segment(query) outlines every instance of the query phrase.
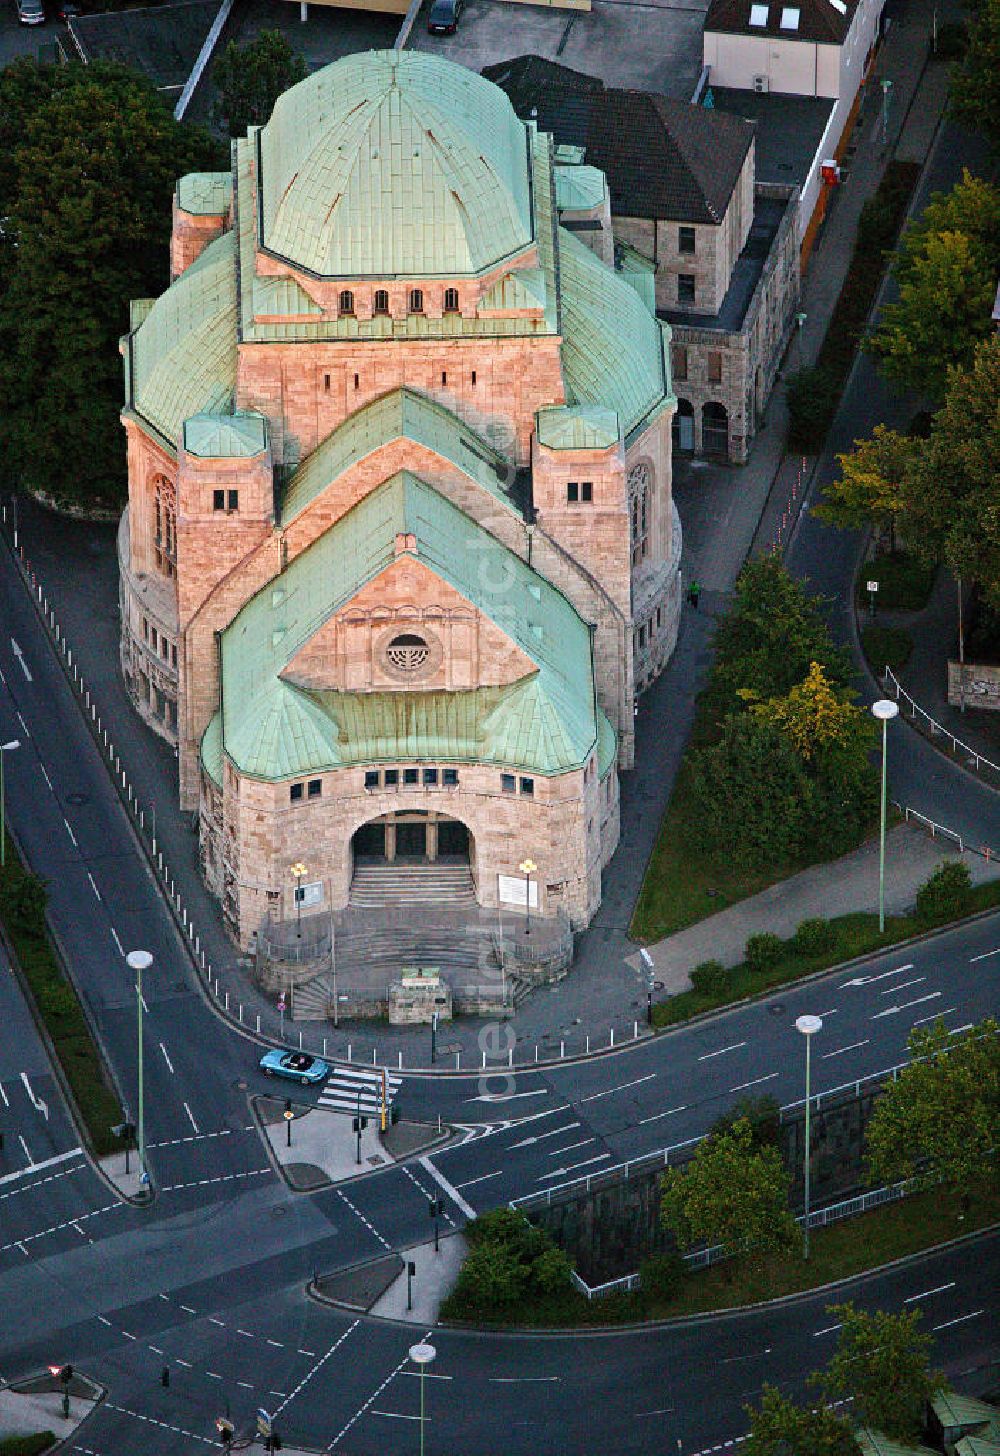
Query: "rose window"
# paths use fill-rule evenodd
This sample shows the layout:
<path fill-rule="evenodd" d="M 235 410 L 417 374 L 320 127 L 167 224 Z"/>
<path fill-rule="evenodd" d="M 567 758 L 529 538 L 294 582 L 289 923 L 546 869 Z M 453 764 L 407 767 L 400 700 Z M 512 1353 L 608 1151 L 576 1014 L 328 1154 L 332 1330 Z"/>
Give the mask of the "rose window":
<path fill-rule="evenodd" d="M 393 637 L 386 649 L 386 659 L 393 668 L 402 673 L 417 674 L 424 668 L 430 658 L 430 647 L 422 637 L 410 632 Z"/>

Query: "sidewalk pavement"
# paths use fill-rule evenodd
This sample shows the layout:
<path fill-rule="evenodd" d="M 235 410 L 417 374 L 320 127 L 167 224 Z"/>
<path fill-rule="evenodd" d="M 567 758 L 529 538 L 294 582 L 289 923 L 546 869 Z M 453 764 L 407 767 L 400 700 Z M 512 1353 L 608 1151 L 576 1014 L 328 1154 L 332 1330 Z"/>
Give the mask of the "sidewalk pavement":
<path fill-rule="evenodd" d="M 460 1231 L 441 1236 L 439 1251 L 435 1252 L 433 1240 L 420 1246 L 402 1251 L 404 1260 L 415 1264 L 416 1268 L 411 1280 L 410 1297 L 412 1307 L 408 1308 L 408 1280 L 405 1268 L 373 1304 L 368 1312 L 372 1315 L 409 1322 L 426 1328 L 436 1324 L 440 1306 L 454 1284 L 468 1249 L 467 1241 Z"/>
<path fill-rule="evenodd" d="M 691 726 L 694 699 L 710 666 L 713 615 L 724 606 L 747 554 L 774 541 L 802 462 L 785 459 L 785 384 L 777 384 L 748 464 L 737 469 L 698 461 L 676 462 L 675 493 L 685 532 L 683 569 L 704 584 L 700 611 L 686 607 L 676 652 L 667 669 L 639 702 L 636 768 L 622 779 L 622 834 L 620 847 L 604 876 L 602 905 L 590 928 L 579 938 L 574 971 L 557 986 L 537 991 L 522 1004 L 514 1021 L 518 1060 L 558 1055 L 559 1042 L 581 1050 L 586 1037 L 626 1036 L 645 1011 L 645 995 L 628 932 L 629 919 Z M 22 510 L 22 534 L 32 565 L 43 585 L 141 803 L 155 811 L 158 840 L 214 969 L 251 1025 L 259 1013 L 263 1031 L 276 1037 L 278 1020 L 273 1005 L 258 992 L 222 926 L 219 906 L 200 881 L 195 821 L 176 807 L 176 759 L 172 751 L 140 725 L 126 697 L 119 670 L 117 576 L 113 531 L 49 517 L 26 502 Z M 876 186 L 898 140 L 916 147 L 918 124 L 929 141 L 938 123 L 941 101 L 940 66 L 925 67 L 934 0 L 910 0 L 905 20 L 893 24 L 879 54 L 856 125 L 848 181 L 837 190 L 816 244 L 804 284 L 802 308 L 808 316 L 788 369 L 815 358 L 850 259 L 861 208 Z M 426 1032 L 361 1023 L 337 1032 L 318 1024 L 301 1028 L 312 1048 L 326 1033 L 330 1057 L 377 1058 L 402 1066 L 426 1064 Z M 449 1050 L 459 1052 L 465 1065 L 480 1065 L 482 1023 L 465 1020 L 448 1027 Z M 881 145 L 881 77 L 894 81 L 888 146 Z"/>
<path fill-rule="evenodd" d="M 8 1387 L 0 1389 L 0 1441 L 9 1437 L 25 1436 L 48 1431 L 60 1441 L 68 1440 L 94 1408 L 99 1391 L 95 1388 L 93 1396 L 69 1395 L 69 1418 L 62 1417 L 62 1391 L 22 1392 Z"/>
<path fill-rule="evenodd" d="M 361 1131 L 360 1146 L 351 1114 L 318 1107 L 296 1107 L 290 1098 L 292 1118 L 286 1117 L 286 1098 L 260 1097 L 255 1100 L 255 1110 L 272 1155 L 291 1187 L 297 1191 L 310 1191 L 357 1177 L 376 1168 L 393 1164 L 400 1157 L 408 1157 L 449 1140 L 450 1128 L 440 1130 L 432 1124 L 401 1123 L 385 1134 L 380 1133 L 379 1114 L 364 1113 L 368 1125 Z M 397 1153 L 392 1150 L 392 1142 L 397 1143 Z"/>
<path fill-rule="evenodd" d="M 713 959 L 728 967 L 741 963 L 747 938 L 757 932 L 770 932 L 789 939 L 804 919 L 827 918 L 858 911 L 878 912 L 878 838 L 873 838 L 851 853 L 831 863 L 812 867 L 657 943 L 649 949 L 667 994 L 675 994 L 690 987 L 689 971 L 702 961 Z M 911 826 L 899 825 L 886 834 L 885 903 L 887 913 L 898 914 L 913 908 L 916 891 L 943 861 L 965 862 L 975 884 L 1000 877 L 1000 864 L 972 855 L 963 856 Z"/>

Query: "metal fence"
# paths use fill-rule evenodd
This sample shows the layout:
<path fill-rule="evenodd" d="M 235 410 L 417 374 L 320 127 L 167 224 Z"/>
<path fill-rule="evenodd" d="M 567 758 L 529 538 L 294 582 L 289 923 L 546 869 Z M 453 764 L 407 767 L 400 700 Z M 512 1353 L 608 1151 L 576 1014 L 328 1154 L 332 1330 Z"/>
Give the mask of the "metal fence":
<path fill-rule="evenodd" d="M 883 680 L 887 688 L 892 691 L 897 702 L 905 702 L 911 721 L 932 739 L 942 737 L 950 742 L 952 754 L 957 754 L 960 750 L 968 756 L 968 766 L 978 773 L 984 769 L 1000 778 L 1000 766 L 960 739 L 936 720 L 919 705 L 901 684 L 891 668 L 886 666 L 883 673 Z"/>

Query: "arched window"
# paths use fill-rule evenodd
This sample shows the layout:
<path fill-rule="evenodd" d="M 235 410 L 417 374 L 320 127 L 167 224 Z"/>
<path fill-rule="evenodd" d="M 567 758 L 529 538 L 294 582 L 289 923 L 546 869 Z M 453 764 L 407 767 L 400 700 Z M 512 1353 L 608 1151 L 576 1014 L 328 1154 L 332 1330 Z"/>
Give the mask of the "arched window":
<path fill-rule="evenodd" d="M 630 508 L 631 559 L 633 568 L 639 565 L 647 557 L 649 549 L 649 517 L 650 511 L 649 488 L 649 471 L 645 465 L 634 466 L 628 476 L 628 485 Z"/>
<path fill-rule="evenodd" d="M 374 315 L 387 315 L 389 312 L 389 299 L 388 292 L 383 289 L 378 289 L 374 291 L 373 309 Z"/>
<path fill-rule="evenodd" d="M 174 576 L 176 559 L 176 496 L 173 484 L 164 475 L 156 475 L 153 480 L 154 498 L 154 547 L 157 567 L 168 576 Z"/>
<path fill-rule="evenodd" d="M 341 316 L 348 315 L 353 315 L 355 311 L 354 304 L 354 296 L 352 290 L 341 290 L 339 297 L 339 313 Z"/>
<path fill-rule="evenodd" d="M 409 309 L 411 313 L 422 313 L 424 307 L 423 294 L 422 289 L 414 289 L 410 290 L 409 301 Z"/>
<path fill-rule="evenodd" d="M 459 296 L 457 288 L 446 288 L 444 295 L 444 311 L 447 313 L 454 313 L 459 311 Z"/>

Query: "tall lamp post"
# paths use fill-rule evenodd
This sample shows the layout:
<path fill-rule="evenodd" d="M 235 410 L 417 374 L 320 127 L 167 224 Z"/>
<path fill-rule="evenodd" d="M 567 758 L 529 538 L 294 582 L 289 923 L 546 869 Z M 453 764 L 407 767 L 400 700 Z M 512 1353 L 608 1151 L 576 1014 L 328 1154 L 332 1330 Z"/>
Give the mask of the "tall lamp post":
<path fill-rule="evenodd" d="M 879 930 L 881 935 L 885 928 L 884 887 L 885 850 L 887 803 L 887 723 L 897 716 L 899 710 L 896 702 L 889 699 L 875 701 L 871 710 L 876 719 L 881 722 L 882 728 L 881 801 L 879 870 Z"/>
<path fill-rule="evenodd" d="M 531 876 L 537 869 L 537 865 L 529 857 L 519 864 L 518 868 L 525 876 L 526 916 L 525 936 L 530 936 L 530 927 L 531 921 L 530 917 L 531 905 L 530 898 Z"/>
<path fill-rule="evenodd" d="M 308 872 L 306 865 L 301 862 L 296 862 L 290 868 L 290 872 L 294 879 L 295 883 L 294 897 L 296 906 L 297 939 L 301 940 L 301 925 L 302 881 Z"/>
<path fill-rule="evenodd" d="M 436 1348 L 428 1343 L 421 1342 L 409 1348 L 409 1357 L 418 1366 L 420 1373 L 420 1415 L 419 1419 L 420 1431 L 420 1456 L 424 1456 L 425 1442 L 425 1369 L 436 1357 Z"/>
<path fill-rule="evenodd" d="M 811 1064 L 811 1037 L 822 1028 L 823 1023 L 820 1017 L 812 1015 L 803 1015 L 798 1017 L 795 1024 L 798 1031 L 804 1035 L 806 1042 L 805 1120 L 804 1185 L 804 1205 L 803 1252 L 804 1258 L 808 1261 L 810 1250 L 810 1231 L 809 1227 L 811 1180 L 811 1088 L 810 1084 Z"/>
<path fill-rule="evenodd" d="M 14 739 L 0 745 L 0 867 L 5 866 L 5 824 L 4 755 L 8 752 L 16 751 L 20 746 L 20 740 Z"/>
<path fill-rule="evenodd" d="M 129 967 L 136 975 L 137 1035 L 137 1077 L 138 1085 L 137 1128 L 137 1148 L 140 1183 L 147 1184 L 149 1180 L 146 1165 L 145 1146 L 143 1037 L 143 1014 L 142 973 L 152 965 L 152 955 L 144 950 L 135 950 L 127 954 L 126 960 Z"/>

